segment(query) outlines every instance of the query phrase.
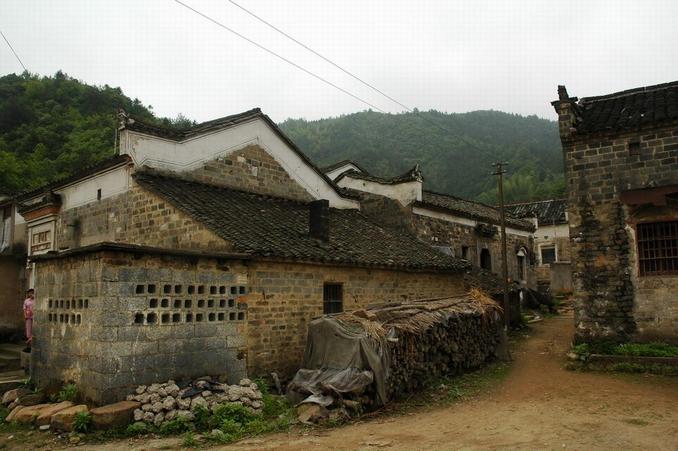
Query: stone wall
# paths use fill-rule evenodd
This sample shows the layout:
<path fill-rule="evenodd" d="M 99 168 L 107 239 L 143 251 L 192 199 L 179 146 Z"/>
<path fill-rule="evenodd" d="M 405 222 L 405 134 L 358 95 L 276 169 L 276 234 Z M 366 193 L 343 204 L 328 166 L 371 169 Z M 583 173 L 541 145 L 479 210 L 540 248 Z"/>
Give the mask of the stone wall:
<path fill-rule="evenodd" d="M 461 294 L 464 290 L 461 274 L 441 273 L 412 273 L 400 271 L 315 265 L 253 262 L 250 268 L 250 293 L 248 297 L 248 370 L 251 376 L 265 375 L 275 371 L 284 376 L 292 376 L 301 364 L 305 347 L 309 322 L 323 313 L 323 286 L 325 282 L 341 283 L 343 287 L 343 310 L 348 311 L 364 308 L 367 304 L 421 298 L 440 297 Z"/>
<path fill-rule="evenodd" d="M 666 127 L 652 131 L 620 133 L 616 135 L 577 136 L 572 134 L 567 124 L 568 114 L 561 114 L 561 136 L 565 158 L 574 288 L 576 303 L 576 341 L 611 340 L 621 341 L 659 334 L 669 339 L 676 334 L 676 324 L 678 309 L 675 296 L 667 296 L 675 281 L 675 277 L 665 277 L 660 283 L 653 277 L 638 277 L 633 230 L 634 220 L 628 207 L 621 202 L 620 195 L 623 191 L 678 184 L 678 126 Z"/>
<path fill-rule="evenodd" d="M 203 167 L 181 175 L 205 183 L 232 188 L 240 190 L 281 197 L 304 201 L 313 200 L 312 196 L 290 176 L 284 168 L 270 155 L 258 146 L 252 144 L 225 157 L 207 162 Z"/>
<path fill-rule="evenodd" d="M 245 297 L 248 285 L 245 266 L 238 262 L 190 257 L 155 256 L 107 251 L 101 251 L 37 262 L 35 338 L 31 360 L 31 374 L 36 383 L 41 386 L 69 381 L 75 382 L 86 398 L 99 402 L 119 400 L 139 384 L 209 375 L 227 375 L 232 382 L 245 375 L 244 345 L 247 315 Z"/>
<path fill-rule="evenodd" d="M 213 251 L 229 251 L 231 246 L 203 225 L 177 209 L 160 197 L 144 189 L 134 183 L 128 192 L 60 212 L 57 224 L 57 246 L 61 249 L 75 248 L 106 241 L 131 243 L 135 244 L 176 249 L 201 249 Z"/>
<path fill-rule="evenodd" d="M 413 222 L 417 236 L 422 240 L 433 246 L 450 246 L 455 257 L 463 257 L 463 247 L 467 247 L 467 258 L 474 266 L 480 266 L 480 251 L 485 248 L 490 252 L 492 264 L 492 272 L 500 276 L 502 272 L 501 229 L 497 227 L 497 233 L 492 237 L 481 236 L 475 231 L 473 226 L 449 222 L 441 219 L 420 215 L 413 215 Z M 528 251 L 525 261 L 525 279 L 528 286 L 534 287 L 536 282 L 534 271 L 534 257 L 532 253 L 533 245 L 530 237 L 507 233 L 508 265 L 508 276 L 514 280 L 519 280 L 519 263 L 516 254 L 522 247 Z"/>

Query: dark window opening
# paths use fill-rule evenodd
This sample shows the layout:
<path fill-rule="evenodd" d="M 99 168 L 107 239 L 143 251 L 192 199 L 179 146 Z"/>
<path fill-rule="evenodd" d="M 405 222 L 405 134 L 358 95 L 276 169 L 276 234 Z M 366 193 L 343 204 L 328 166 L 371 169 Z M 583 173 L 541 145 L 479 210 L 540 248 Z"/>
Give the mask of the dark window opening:
<path fill-rule="evenodd" d="M 180 322 L 180 317 L 182 316 L 178 313 L 174 313 L 172 316 L 172 322 Z"/>
<path fill-rule="evenodd" d="M 209 299 L 208 302 L 208 308 L 213 308 L 214 306 L 214 301 L 213 299 Z"/>
<path fill-rule="evenodd" d="M 177 299 L 175 299 L 174 302 L 174 308 L 181 308 L 181 300 Z"/>
<path fill-rule="evenodd" d="M 166 294 L 170 294 L 171 292 L 172 286 L 167 284 L 163 286 L 163 293 Z"/>
<path fill-rule="evenodd" d="M 166 323 L 170 322 L 170 314 L 168 313 L 163 313 L 161 317 L 161 321 L 162 323 Z"/>
<path fill-rule="evenodd" d="M 158 304 L 158 300 L 154 298 L 149 300 L 149 307 L 152 308 L 157 308 Z"/>
<path fill-rule="evenodd" d="M 148 313 L 146 317 L 146 320 L 147 324 L 151 324 L 156 323 L 157 319 L 157 315 L 154 313 Z"/>
<path fill-rule="evenodd" d="M 540 248 L 541 256 L 541 263 L 542 265 L 554 263 L 556 260 L 556 251 L 555 246 L 546 246 Z"/>
<path fill-rule="evenodd" d="M 341 284 L 325 283 L 323 289 L 323 313 L 328 314 L 339 313 L 343 311 L 343 287 Z"/>
<path fill-rule="evenodd" d="M 187 313 L 186 316 L 186 322 L 192 322 L 193 320 L 193 314 L 191 313 Z"/>
<path fill-rule="evenodd" d="M 169 305 L 169 300 L 167 299 L 162 299 L 161 302 L 161 307 L 163 308 L 167 308 Z"/>
<path fill-rule="evenodd" d="M 184 301 L 184 308 L 191 308 L 192 306 L 192 300 L 188 299 Z"/>
<path fill-rule="evenodd" d="M 237 315 L 237 319 L 240 321 L 245 320 L 245 313 L 243 312 L 239 312 Z"/>
<path fill-rule="evenodd" d="M 485 248 L 481 250 L 480 255 L 480 264 L 481 268 L 492 271 L 492 260 L 491 255 L 489 250 Z"/>
<path fill-rule="evenodd" d="M 678 221 L 668 221 L 666 222 L 637 224 L 638 246 L 639 272 L 641 276 L 662 275 L 674 275 L 678 274 Z"/>
<path fill-rule="evenodd" d="M 136 285 L 136 294 L 143 294 L 145 290 L 145 286 L 140 284 L 138 285 Z"/>
<path fill-rule="evenodd" d="M 101 189 L 97 189 L 97 200 L 101 200 L 102 196 L 102 191 Z"/>
<path fill-rule="evenodd" d="M 224 321 L 225 317 L 225 314 L 223 313 L 219 313 L 218 316 L 218 320 L 220 321 Z"/>
<path fill-rule="evenodd" d="M 198 300 L 198 308 L 204 308 L 205 304 L 205 301 L 203 300 Z"/>
<path fill-rule="evenodd" d="M 222 308 L 224 308 L 226 305 L 226 301 L 225 299 L 221 299 L 219 303 L 219 307 Z"/>
<path fill-rule="evenodd" d="M 217 289 L 219 289 L 215 286 L 211 286 L 210 289 L 210 294 L 217 294 Z"/>
<path fill-rule="evenodd" d="M 216 317 L 216 314 L 214 313 L 209 313 L 208 318 L 209 321 L 215 321 Z"/>
<path fill-rule="evenodd" d="M 226 292 L 226 287 L 224 286 L 220 286 L 219 289 L 219 293 L 221 294 L 225 294 Z"/>
<path fill-rule="evenodd" d="M 142 313 L 136 313 L 134 319 L 134 323 L 137 324 L 143 324 L 144 320 L 144 314 Z"/>
<path fill-rule="evenodd" d="M 189 287 L 188 285 L 188 294 L 194 294 L 195 290 L 195 286 L 194 285 L 190 285 Z"/>
<path fill-rule="evenodd" d="M 196 317 L 196 322 L 202 322 L 203 320 L 203 314 L 201 313 L 197 313 L 195 319 Z"/>
<path fill-rule="evenodd" d="M 469 258 L 469 247 L 467 246 L 462 246 L 461 251 L 461 257 L 466 260 L 470 259 Z"/>
<path fill-rule="evenodd" d="M 153 284 L 149 284 L 147 290 L 149 291 L 147 292 L 151 294 L 155 293 L 156 289 L 156 286 Z"/>

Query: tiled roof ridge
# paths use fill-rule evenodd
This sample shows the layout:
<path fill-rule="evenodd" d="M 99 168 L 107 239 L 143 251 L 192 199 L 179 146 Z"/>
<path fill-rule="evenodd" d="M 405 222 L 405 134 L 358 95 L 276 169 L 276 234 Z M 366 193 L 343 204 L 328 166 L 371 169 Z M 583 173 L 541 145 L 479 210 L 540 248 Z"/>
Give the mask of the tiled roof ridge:
<path fill-rule="evenodd" d="M 145 177 L 160 178 L 180 181 L 188 184 L 208 187 L 229 192 L 244 194 L 254 198 L 258 198 L 264 200 L 269 200 L 281 203 L 286 203 L 301 206 L 308 205 L 308 202 L 298 200 L 284 197 L 258 193 L 241 189 L 207 183 L 187 177 L 182 177 L 169 171 L 164 171 L 154 168 L 144 167 L 138 170 L 133 174 L 133 178 L 138 179 L 142 179 Z"/>
<path fill-rule="evenodd" d="M 322 167 L 320 167 L 321 170 L 326 173 L 338 168 L 344 165 L 352 164 L 353 165 L 360 169 L 363 173 L 368 174 L 370 173 L 367 171 L 357 163 L 353 160 L 349 159 L 345 159 L 332 164 Z"/>
<path fill-rule="evenodd" d="M 86 167 L 69 176 L 63 177 L 36 188 L 15 194 L 14 198 L 21 200 L 27 199 L 47 190 L 52 190 L 76 181 L 80 179 L 107 169 L 115 167 L 122 164 L 133 162 L 130 156 L 126 154 L 118 154 L 105 159 Z"/>
<path fill-rule="evenodd" d="M 449 197 L 456 200 L 459 200 L 484 206 L 498 211 L 498 207 L 483 203 L 483 202 L 472 200 L 454 195 L 447 193 L 443 193 L 426 189 L 428 190 L 422 190 L 426 193 L 432 194 L 440 196 Z"/>
<path fill-rule="evenodd" d="M 608 100 L 624 97 L 640 93 L 650 92 L 677 87 L 678 87 L 678 79 L 677 81 L 669 82 L 653 85 L 625 90 L 603 95 L 596 96 L 584 97 L 579 99 L 579 104 L 589 103 L 597 101 Z"/>
<path fill-rule="evenodd" d="M 525 205 L 540 203 L 551 202 L 556 202 L 565 201 L 566 203 L 567 199 L 565 198 L 551 198 L 553 199 L 548 199 L 538 200 L 532 201 L 520 202 L 505 204 L 505 207 L 509 207 Z M 497 208 L 499 207 L 494 207 Z"/>
<path fill-rule="evenodd" d="M 185 137 L 197 133 L 206 128 L 218 125 L 227 125 L 237 120 L 243 120 L 264 115 L 259 107 L 256 107 L 243 112 L 225 116 L 196 124 L 195 126 L 183 129 L 175 129 L 164 125 L 156 124 L 140 119 L 133 115 L 126 115 L 123 111 L 124 117 L 124 122 L 122 126 L 131 130 L 140 131 L 155 131 L 159 132 L 161 137 L 169 135 L 179 138 Z"/>
<path fill-rule="evenodd" d="M 387 184 L 393 184 L 404 183 L 412 181 L 423 181 L 423 179 L 418 164 L 412 168 L 400 175 L 389 178 L 385 178 L 354 170 L 348 170 L 339 175 L 335 181 L 337 182 L 346 176 L 362 180 L 371 181 L 376 183 Z"/>

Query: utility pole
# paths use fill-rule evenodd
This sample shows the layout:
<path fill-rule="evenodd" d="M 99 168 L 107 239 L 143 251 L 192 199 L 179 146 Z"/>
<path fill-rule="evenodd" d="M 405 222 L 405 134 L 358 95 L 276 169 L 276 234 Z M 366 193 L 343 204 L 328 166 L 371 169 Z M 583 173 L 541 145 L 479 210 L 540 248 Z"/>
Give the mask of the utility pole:
<path fill-rule="evenodd" d="M 499 162 L 494 164 L 496 169 L 493 175 L 498 175 L 498 193 L 500 209 L 501 227 L 502 253 L 502 264 L 503 286 L 504 290 L 503 294 L 504 304 L 504 330 L 508 333 L 509 323 L 509 296 L 508 273 L 507 248 L 507 242 L 505 226 L 505 211 L 503 187 L 503 174 L 507 172 L 503 167 L 509 164 L 505 162 L 503 163 Z"/>

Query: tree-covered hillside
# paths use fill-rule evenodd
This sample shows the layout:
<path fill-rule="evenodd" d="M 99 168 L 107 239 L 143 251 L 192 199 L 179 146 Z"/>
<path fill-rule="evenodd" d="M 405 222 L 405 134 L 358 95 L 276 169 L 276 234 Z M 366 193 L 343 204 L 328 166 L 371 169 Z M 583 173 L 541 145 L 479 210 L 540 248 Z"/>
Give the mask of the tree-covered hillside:
<path fill-rule="evenodd" d="M 366 111 L 349 115 L 316 121 L 288 120 L 281 124 L 284 131 L 320 166 L 352 158 L 375 175 L 392 176 L 402 173 L 417 163 L 421 165 L 429 189 L 494 203 L 496 199 L 495 178 L 490 176 L 492 162 L 508 160 L 507 201 L 538 199 L 562 194 L 562 160 L 556 123 L 534 117 L 525 117 L 492 111 L 480 111 L 463 114 L 445 114 L 434 111 L 399 114 L 385 114 Z M 124 95 L 120 88 L 90 86 L 59 72 L 51 77 L 41 77 L 27 73 L 0 77 L 0 193 L 23 191 L 65 176 L 114 154 L 115 112 L 119 107 L 140 119 L 176 128 L 191 126 L 193 122 L 180 115 L 176 119 L 156 118 L 151 107 Z"/>
<path fill-rule="evenodd" d="M 131 114 L 146 120 L 170 126 L 187 124 L 185 119 L 172 120 L 155 118 L 150 107 L 146 107 L 137 99 L 133 100 L 123 94 L 120 88 L 90 86 L 57 71 L 53 77 L 41 77 L 25 73 L 20 76 L 12 74 L 0 78 L 0 192 L 14 192 L 29 189 L 70 174 L 78 169 L 92 164 L 114 154 L 114 145 L 116 121 L 115 114 L 117 108 L 122 108 Z"/>
<path fill-rule="evenodd" d="M 427 188 L 433 190 L 481 200 L 488 203 L 496 203 L 496 178 L 490 175 L 493 170 L 492 163 L 499 161 L 508 162 L 508 178 L 506 184 L 507 201 L 529 200 L 562 195 L 564 187 L 562 172 L 562 156 L 556 123 L 533 116 L 526 117 L 494 111 L 479 111 L 461 114 L 447 114 L 433 111 L 397 114 L 384 114 L 371 111 L 366 111 L 339 117 L 314 121 L 288 120 L 281 124 L 282 129 L 318 164 L 325 165 L 344 159 L 353 159 L 373 175 L 388 176 L 399 175 L 417 163 L 421 165 Z"/>

